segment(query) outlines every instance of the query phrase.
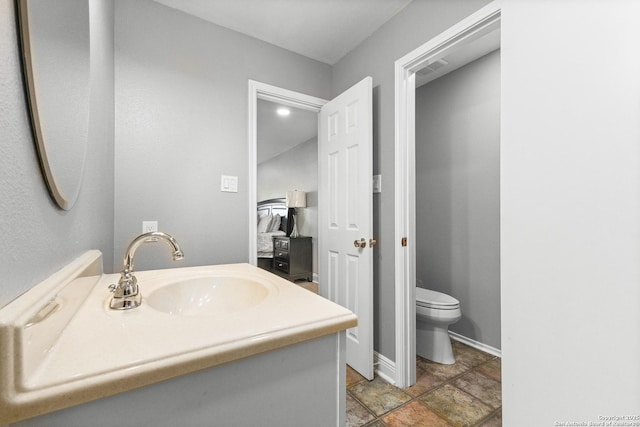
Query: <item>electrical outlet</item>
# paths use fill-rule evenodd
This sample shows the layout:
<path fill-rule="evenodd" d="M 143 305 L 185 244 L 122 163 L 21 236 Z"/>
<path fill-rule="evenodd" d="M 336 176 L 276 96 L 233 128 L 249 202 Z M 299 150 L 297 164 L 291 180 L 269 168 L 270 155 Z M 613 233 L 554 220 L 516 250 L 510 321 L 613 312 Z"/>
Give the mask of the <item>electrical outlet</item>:
<path fill-rule="evenodd" d="M 157 232 L 158 230 L 158 221 L 143 221 L 142 224 L 142 233 Z"/>

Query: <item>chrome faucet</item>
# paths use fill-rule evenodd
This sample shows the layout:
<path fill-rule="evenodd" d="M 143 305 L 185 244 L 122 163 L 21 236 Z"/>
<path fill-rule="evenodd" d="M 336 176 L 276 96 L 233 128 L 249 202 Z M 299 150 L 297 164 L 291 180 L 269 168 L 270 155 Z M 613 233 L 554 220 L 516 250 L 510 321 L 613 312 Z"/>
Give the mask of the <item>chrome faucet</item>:
<path fill-rule="evenodd" d="M 110 309 L 125 310 L 135 308 L 141 305 L 141 294 L 138 287 L 136 278 L 133 273 L 134 269 L 134 260 L 135 252 L 142 243 L 147 242 L 154 242 L 162 240 L 168 243 L 171 247 L 173 251 L 172 256 L 174 260 L 180 260 L 184 258 L 183 252 L 175 239 L 168 234 L 161 232 L 150 232 L 138 236 L 130 243 L 125 253 L 121 275 L 117 285 L 112 283 L 109 287 L 110 291 L 114 293 L 110 302 Z"/>

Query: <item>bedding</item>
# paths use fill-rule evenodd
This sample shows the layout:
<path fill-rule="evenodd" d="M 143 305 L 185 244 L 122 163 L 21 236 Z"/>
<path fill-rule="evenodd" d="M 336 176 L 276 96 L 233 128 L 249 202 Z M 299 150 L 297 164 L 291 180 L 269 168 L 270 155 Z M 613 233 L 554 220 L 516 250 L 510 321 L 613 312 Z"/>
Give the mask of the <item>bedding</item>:
<path fill-rule="evenodd" d="M 272 199 L 263 201 L 258 203 L 257 215 L 257 254 L 258 258 L 273 258 L 273 236 L 286 236 L 287 224 L 287 216 L 288 210 L 285 199 L 281 199 Z"/>
<path fill-rule="evenodd" d="M 267 258 L 273 258 L 273 236 L 283 236 L 287 234 L 283 231 L 279 230 L 277 231 L 261 233 L 258 233 L 257 238 L 257 247 L 258 257 Z"/>
<path fill-rule="evenodd" d="M 262 234 L 271 231 L 271 224 L 273 220 L 273 219 L 272 215 L 266 215 L 264 216 L 259 218 L 257 229 L 258 234 Z"/>

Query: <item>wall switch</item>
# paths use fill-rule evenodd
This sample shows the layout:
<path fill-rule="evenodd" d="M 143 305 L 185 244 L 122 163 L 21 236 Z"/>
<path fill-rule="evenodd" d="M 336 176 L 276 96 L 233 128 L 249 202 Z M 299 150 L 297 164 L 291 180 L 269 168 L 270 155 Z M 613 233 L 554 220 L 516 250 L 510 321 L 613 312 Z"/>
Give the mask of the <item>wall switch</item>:
<path fill-rule="evenodd" d="M 379 174 L 373 176 L 373 193 L 381 193 L 381 175 Z"/>
<path fill-rule="evenodd" d="M 142 233 L 157 232 L 158 230 L 158 221 L 143 221 L 142 224 Z"/>
<path fill-rule="evenodd" d="M 237 193 L 238 191 L 238 177 L 236 176 L 230 176 L 222 175 L 221 178 L 221 191 L 224 192 L 230 192 Z"/>

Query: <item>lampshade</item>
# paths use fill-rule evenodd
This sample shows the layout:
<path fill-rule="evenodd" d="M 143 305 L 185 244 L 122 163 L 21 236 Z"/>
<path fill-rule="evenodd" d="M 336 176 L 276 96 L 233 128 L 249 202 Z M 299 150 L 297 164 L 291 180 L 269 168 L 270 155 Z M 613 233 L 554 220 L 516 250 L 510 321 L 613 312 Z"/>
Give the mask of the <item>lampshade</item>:
<path fill-rule="evenodd" d="M 306 192 L 302 191 L 295 190 L 293 191 L 287 191 L 286 196 L 286 203 L 287 207 L 292 208 L 306 207 Z"/>

